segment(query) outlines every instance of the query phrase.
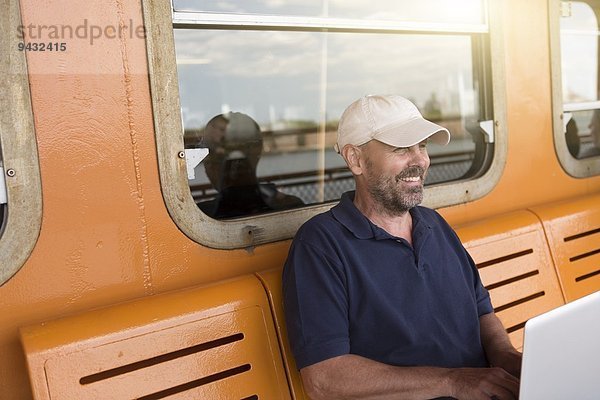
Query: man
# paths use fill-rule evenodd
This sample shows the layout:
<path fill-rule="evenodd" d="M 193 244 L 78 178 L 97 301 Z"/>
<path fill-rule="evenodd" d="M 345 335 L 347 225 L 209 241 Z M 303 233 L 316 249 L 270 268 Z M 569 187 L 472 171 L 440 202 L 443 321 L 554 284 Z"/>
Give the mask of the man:
<path fill-rule="evenodd" d="M 259 183 L 257 176 L 257 168 L 262 152 L 263 143 L 262 136 L 259 126 L 254 119 L 245 114 L 236 112 L 214 116 L 205 127 L 200 145 L 209 148 L 209 154 L 203 162 L 207 176 L 218 193 L 215 199 L 198 203 L 198 207 L 206 214 L 214 218 L 221 219 L 237 217 L 297 207 L 304 204 L 299 198 L 278 191 L 273 183 Z"/>
<path fill-rule="evenodd" d="M 423 200 L 423 183 L 430 163 L 426 148 L 428 140 L 446 145 L 449 140 L 449 131 L 425 119 L 411 102 L 399 96 L 366 96 L 351 104 L 342 115 L 339 125 L 336 149 L 342 155 L 355 178 L 357 191 L 343 194 L 339 204 L 327 212 L 313 218 L 300 228 L 293 242 L 283 273 L 284 301 L 289 338 L 306 391 L 312 399 L 425 399 L 447 397 L 462 399 L 512 399 L 517 397 L 521 355 L 512 346 L 502 325 L 494 313 L 487 291 L 483 288 L 476 267 L 452 229 L 435 211 L 417 205 Z"/>

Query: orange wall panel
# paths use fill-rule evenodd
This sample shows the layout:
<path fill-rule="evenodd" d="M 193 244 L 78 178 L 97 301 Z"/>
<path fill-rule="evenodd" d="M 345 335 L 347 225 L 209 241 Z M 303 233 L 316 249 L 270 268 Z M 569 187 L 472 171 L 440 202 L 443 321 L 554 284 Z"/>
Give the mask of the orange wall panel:
<path fill-rule="evenodd" d="M 105 37 L 90 42 L 90 37 L 66 39 L 67 52 L 31 52 L 27 54 L 32 102 L 42 178 L 43 221 L 39 239 L 30 258 L 19 272 L 0 289 L 0 355 L 0 399 L 27 399 L 31 397 L 23 353 L 18 341 L 19 327 L 69 314 L 175 289 L 226 279 L 248 273 L 282 266 L 290 241 L 278 242 L 253 249 L 228 251 L 209 249 L 194 243 L 181 232 L 170 218 L 163 201 L 159 179 L 146 55 L 145 40 L 134 35 L 124 35 L 121 39 Z M 509 136 L 506 168 L 496 188 L 483 199 L 441 210 L 453 225 L 465 223 L 489 216 L 599 191 L 600 177 L 574 180 L 564 172 L 556 159 L 552 136 L 550 62 L 546 0 L 503 0 L 508 132 Z M 63 0 L 21 0 L 23 25 L 62 25 L 76 27 L 86 23 L 101 27 L 138 26 L 143 25 L 140 0 L 78 2 Z M 539 179 L 541 170 L 550 178 Z"/>

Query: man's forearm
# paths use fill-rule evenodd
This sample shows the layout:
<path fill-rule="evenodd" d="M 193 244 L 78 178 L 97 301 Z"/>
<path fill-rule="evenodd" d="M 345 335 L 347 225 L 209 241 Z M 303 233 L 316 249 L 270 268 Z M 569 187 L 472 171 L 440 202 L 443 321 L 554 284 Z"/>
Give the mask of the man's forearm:
<path fill-rule="evenodd" d="M 300 371 L 306 392 L 312 400 L 329 399 L 364 399 L 374 400 L 397 399 L 419 399 L 440 397 L 449 392 L 449 370 L 441 368 L 429 367 L 397 367 L 388 365 L 355 355 L 350 354 L 333 358 L 305 368 Z"/>
<path fill-rule="evenodd" d="M 514 347 L 510 341 L 509 337 L 501 322 L 495 314 L 491 313 L 480 317 L 481 340 L 490 364 L 504 369 L 517 377 L 520 377 L 521 355 Z"/>
<path fill-rule="evenodd" d="M 441 397 L 459 397 L 466 400 L 473 399 L 488 398 L 495 396 L 501 399 L 515 399 L 518 391 L 518 380 L 500 368 L 463 368 L 449 369 L 433 367 L 399 367 L 383 364 L 360 356 L 348 354 L 323 361 L 302 369 L 301 374 L 306 392 L 312 400 L 363 399 L 361 400 L 414 399 L 427 399 Z"/>

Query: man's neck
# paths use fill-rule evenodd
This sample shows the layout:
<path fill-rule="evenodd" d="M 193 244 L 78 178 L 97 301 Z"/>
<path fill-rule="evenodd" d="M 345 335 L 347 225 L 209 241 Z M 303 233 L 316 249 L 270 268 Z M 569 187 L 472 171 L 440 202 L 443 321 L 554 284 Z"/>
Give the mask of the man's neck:
<path fill-rule="evenodd" d="M 385 231 L 394 236 L 404 238 L 412 247 L 412 232 L 413 222 L 411 214 L 407 211 L 400 214 L 393 214 L 384 209 L 381 205 L 373 200 L 371 196 L 367 195 L 360 195 L 358 191 L 355 193 L 354 204 L 358 210 L 363 214 L 374 224 L 385 230 Z"/>

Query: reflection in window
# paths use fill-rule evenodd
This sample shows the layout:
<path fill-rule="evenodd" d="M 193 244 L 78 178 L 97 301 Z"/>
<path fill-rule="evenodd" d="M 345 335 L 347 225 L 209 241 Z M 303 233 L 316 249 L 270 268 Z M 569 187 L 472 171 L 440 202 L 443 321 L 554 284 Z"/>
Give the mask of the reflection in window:
<path fill-rule="evenodd" d="M 302 201 L 297 197 L 280 192 L 272 183 L 259 182 L 257 176 L 257 167 L 263 150 L 263 138 L 258 124 L 250 117 L 242 113 L 234 112 L 229 112 L 214 117 L 208 122 L 202 133 L 200 145 L 209 149 L 209 153 L 203 161 L 205 172 L 212 186 L 217 192 L 213 199 L 198 202 L 198 206 L 206 214 L 214 218 L 228 218 L 293 208 L 303 205 Z"/>
<path fill-rule="evenodd" d="M 597 13 L 600 9 L 600 3 L 593 1 L 581 2 L 563 2 L 563 7 L 560 27 L 561 31 L 561 55 L 562 77 L 563 107 L 565 114 L 565 137 L 569 151 L 574 158 L 582 159 L 600 155 L 600 93 L 598 64 L 599 56 L 598 49 L 599 33 Z"/>
<path fill-rule="evenodd" d="M 600 155 L 600 110 L 588 110 L 569 112 L 565 113 L 565 117 L 567 121 L 565 128 L 565 133 L 568 150 L 573 157 L 580 159 L 587 158 Z"/>
<path fill-rule="evenodd" d="M 481 97 L 486 83 L 482 77 L 482 40 L 475 34 L 394 34 L 372 33 L 195 29 L 175 29 L 175 38 L 180 94 L 186 148 L 209 148 L 209 155 L 195 170 L 195 178 L 189 181 L 194 200 L 207 214 L 219 219 L 338 200 L 343 192 L 354 189 L 354 181 L 342 158 L 333 150 L 339 116 L 351 102 L 366 94 L 399 94 L 411 99 L 426 117 L 448 128 L 454 137 L 448 147 L 428 146 L 432 162 L 426 185 L 469 178 L 481 173 L 489 158 L 490 148 L 480 131 L 478 121 L 491 118 L 490 98 Z M 234 121 L 237 114 L 256 120 L 257 127 L 246 134 L 251 144 L 231 144 L 232 151 L 222 151 L 226 156 L 217 157 L 212 138 L 216 118 L 222 123 Z M 238 202 L 237 211 L 221 213 L 219 204 L 227 203 L 220 180 L 234 181 L 230 171 L 247 186 L 255 188 L 250 195 L 259 205 L 245 209 Z M 261 193 L 266 187 L 288 198 L 283 207 L 270 206 Z M 247 7 L 274 2 L 237 2 Z M 245 164 L 248 176 L 240 177 L 239 171 Z M 226 2 L 209 2 L 225 7 Z M 247 153 L 257 152 L 259 159 Z M 337 2 L 330 1 L 330 11 Z M 215 171 L 221 171 L 219 178 L 215 178 Z M 229 145 L 225 135 L 223 146 Z M 296 2 L 300 5 L 312 2 Z"/>

